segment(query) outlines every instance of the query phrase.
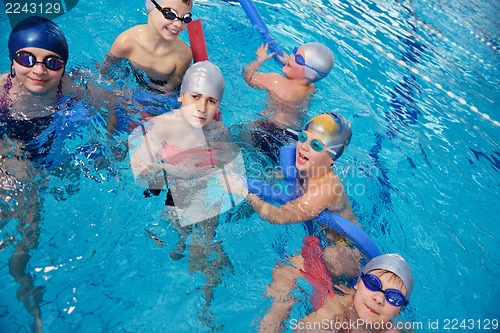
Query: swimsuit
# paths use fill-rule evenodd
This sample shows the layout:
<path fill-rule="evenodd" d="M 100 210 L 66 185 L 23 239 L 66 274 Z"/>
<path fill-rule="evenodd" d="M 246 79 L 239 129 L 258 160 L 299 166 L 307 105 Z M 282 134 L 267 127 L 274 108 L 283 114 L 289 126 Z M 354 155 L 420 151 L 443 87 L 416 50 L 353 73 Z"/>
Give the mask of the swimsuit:
<path fill-rule="evenodd" d="M 38 164 L 48 167 L 58 165 L 62 160 L 61 150 L 64 149 L 64 140 L 69 137 L 81 124 L 86 123 L 90 113 L 88 110 L 78 98 L 69 95 L 65 97 L 60 96 L 62 92 L 58 92 L 57 103 L 54 107 L 54 112 L 48 115 L 26 119 L 21 119 L 13 118 L 10 113 L 8 98 L 12 86 L 10 83 L 10 76 L 7 83 L 4 87 L 4 93 L 0 102 L 0 138 L 5 137 L 23 143 L 25 152 L 30 160 Z"/>
<path fill-rule="evenodd" d="M 295 135 L 285 129 L 281 128 L 275 124 L 267 120 L 255 122 L 256 128 L 252 135 L 252 139 L 254 144 L 256 148 L 265 153 L 277 164 L 279 159 L 279 154 L 280 148 L 286 145 L 291 143 L 295 143 L 297 139 Z"/>

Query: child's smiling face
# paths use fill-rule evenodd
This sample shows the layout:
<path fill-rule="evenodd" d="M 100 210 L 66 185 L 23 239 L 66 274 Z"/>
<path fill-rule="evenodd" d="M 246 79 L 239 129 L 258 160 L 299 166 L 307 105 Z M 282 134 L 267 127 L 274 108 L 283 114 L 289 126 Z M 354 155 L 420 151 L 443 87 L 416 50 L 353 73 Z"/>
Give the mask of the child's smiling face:
<path fill-rule="evenodd" d="M 387 301 L 383 292 L 379 291 L 372 291 L 367 288 L 361 279 L 359 279 L 356 285 L 356 293 L 354 297 L 354 307 L 360 319 L 370 323 L 381 322 L 387 323 L 394 317 L 398 315 L 402 308 L 401 306 L 394 306 Z M 374 270 L 369 273 L 375 275 L 382 281 L 382 290 L 393 289 L 399 289 L 405 296 L 407 291 L 406 288 L 400 279 L 392 273 L 380 270 Z"/>
<path fill-rule="evenodd" d="M 297 140 L 296 157 L 296 166 L 300 173 L 305 173 L 308 177 L 315 176 L 319 176 L 323 174 L 328 170 L 330 170 L 333 160 L 332 159 L 326 150 L 318 151 L 314 150 L 311 146 L 312 140 L 316 140 L 321 141 L 318 136 L 313 133 L 308 131 L 302 132 L 307 135 L 307 141 L 303 142 Z"/>

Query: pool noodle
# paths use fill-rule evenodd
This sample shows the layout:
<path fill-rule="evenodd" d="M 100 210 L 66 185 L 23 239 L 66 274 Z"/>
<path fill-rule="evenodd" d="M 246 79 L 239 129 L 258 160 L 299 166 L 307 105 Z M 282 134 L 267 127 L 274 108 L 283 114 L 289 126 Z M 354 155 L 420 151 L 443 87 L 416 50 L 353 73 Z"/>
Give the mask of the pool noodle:
<path fill-rule="evenodd" d="M 370 259 L 382 254 L 376 244 L 364 230 L 352 222 L 340 216 L 325 209 L 316 219 L 316 221 L 347 237 Z M 300 195 L 298 191 L 280 191 L 274 190 L 270 184 L 264 181 L 260 181 L 248 180 L 249 192 L 257 195 L 265 200 L 268 199 L 281 203 L 285 203 L 296 198 Z M 295 167 L 295 146 L 285 146 L 280 149 L 280 165 L 283 171 L 285 180 L 288 188 L 297 188 L 297 171 Z M 306 221 L 305 224 L 310 234 L 312 231 L 311 221 Z"/>
<path fill-rule="evenodd" d="M 324 210 L 316 219 L 318 222 L 331 228 L 335 231 L 344 235 L 354 242 L 362 251 L 370 259 L 381 254 L 376 244 L 366 232 L 358 226 L 350 221 L 342 217 L 327 210 Z M 287 182 L 293 181 L 295 184 L 298 172 L 295 166 L 295 146 L 285 146 L 280 149 L 280 165 L 284 173 L 284 176 Z"/>
<path fill-rule="evenodd" d="M 258 29 L 264 42 L 268 43 L 270 52 L 273 52 L 277 55 L 282 56 L 283 52 L 278 44 L 272 36 L 270 32 L 262 18 L 259 12 L 255 6 L 252 0 L 239 0 L 240 4 L 253 25 Z M 278 61 L 277 57 L 275 57 Z"/>
<path fill-rule="evenodd" d="M 208 60 L 208 55 L 204 35 L 202 24 L 201 20 L 194 20 L 187 25 L 188 34 L 193 55 L 193 59 L 194 63 L 200 61 L 204 61 Z"/>

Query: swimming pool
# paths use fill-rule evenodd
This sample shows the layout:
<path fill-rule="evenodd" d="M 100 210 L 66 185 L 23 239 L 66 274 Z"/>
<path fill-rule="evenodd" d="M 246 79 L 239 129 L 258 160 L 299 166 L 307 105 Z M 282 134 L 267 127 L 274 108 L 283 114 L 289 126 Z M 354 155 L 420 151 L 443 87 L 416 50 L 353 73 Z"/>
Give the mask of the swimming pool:
<path fill-rule="evenodd" d="M 416 284 L 410 307 L 402 314 L 403 320 L 422 324 L 422 332 L 444 331 L 447 321 L 451 329 L 454 320 L 472 319 L 475 326 L 460 331 L 475 331 L 489 319 L 499 319 L 495 304 L 500 292 L 495 283 L 500 262 L 496 255 L 499 230 L 500 129 L 498 125 L 500 36 L 495 13 L 499 13 L 499 3 L 470 1 L 464 4 L 435 1 L 292 1 L 255 2 L 275 38 L 286 51 L 306 41 L 319 41 L 332 48 L 337 63 L 329 77 L 319 83 L 308 115 L 337 109 L 351 121 L 354 134 L 350 147 L 335 168 L 342 175 L 359 221 L 384 252 L 401 252 L 413 268 Z M 224 282 L 215 289 L 214 299 L 208 313 L 203 313 L 202 274 L 189 274 L 186 260 L 173 261 L 167 256 L 178 236 L 164 219 L 164 197 L 146 198 L 135 184 L 126 160 L 116 160 L 97 168 L 82 155 L 75 170 L 49 175 L 43 197 L 41 232 L 38 248 L 32 252 L 27 269 L 35 278 L 35 286 L 43 286 L 42 318 L 45 332 L 134 332 L 138 331 L 205 332 L 214 326 L 225 332 L 252 332 L 271 301 L 262 295 L 281 252 L 292 253 L 297 250 L 305 231 L 299 226 L 273 226 L 254 215 L 247 219 L 245 213 L 223 216 L 216 234 L 233 265 L 233 272 L 225 271 Z M 197 1 L 192 14 L 203 20 L 209 58 L 220 67 L 226 79 L 224 121 L 228 126 L 253 121 L 265 103 L 265 95 L 248 87 L 241 78 L 242 67 L 254 58 L 254 51 L 262 40 L 235 1 Z M 87 68 L 102 60 L 118 33 L 139 22 L 146 22 L 142 3 L 101 1 L 82 1 L 67 14 L 56 20 L 68 37 L 71 66 Z M 4 332 L 30 332 L 33 320 L 15 296 L 19 286 L 10 275 L 7 263 L 14 247 L 8 245 L 0 254 L 0 326 Z M 67 145 L 102 141 L 103 124 L 96 115 L 87 134 Z M 8 235 L 19 238 L 14 222 L 2 223 L 1 241 Z M 162 248 L 144 234 L 146 227 L 168 244 Z M 9 64 L 6 51 L 0 61 L 1 72 L 8 72 Z M 2 10 L 1 31 L 11 31 Z M 0 45 L 7 45 L 7 35 L 1 34 Z M 276 70 L 271 61 L 263 69 Z M 299 304 L 294 313 L 304 311 L 304 305 Z"/>

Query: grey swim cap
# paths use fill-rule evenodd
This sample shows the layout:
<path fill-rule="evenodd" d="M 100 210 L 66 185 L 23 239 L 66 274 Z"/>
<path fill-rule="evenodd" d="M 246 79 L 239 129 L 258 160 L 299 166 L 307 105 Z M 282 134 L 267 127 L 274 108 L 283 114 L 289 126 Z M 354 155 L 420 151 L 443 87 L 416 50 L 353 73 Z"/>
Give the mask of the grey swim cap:
<path fill-rule="evenodd" d="M 326 74 L 325 76 L 321 75 L 317 72 L 310 68 L 306 66 L 304 67 L 304 71 L 306 79 L 311 83 L 317 82 L 325 77 L 331 70 L 334 64 L 334 58 L 333 54 L 330 49 L 323 45 L 319 43 L 315 42 L 310 42 L 312 43 L 307 43 L 302 46 L 304 50 L 304 58 L 307 65 L 316 69 L 317 70 Z"/>
<path fill-rule="evenodd" d="M 414 282 L 411 270 L 409 266 L 405 260 L 398 254 L 385 254 L 376 257 L 370 260 L 367 265 L 363 269 L 363 273 L 368 273 L 371 271 L 378 269 L 386 270 L 391 272 L 398 276 L 403 282 L 407 290 L 406 300 L 407 298 L 409 300 L 413 290 Z"/>
<path fill-rule="evenodd" d="M 156 7 L 151 0 L 146 0 L 145 5 L 146 5 L 146 9 L 148 14 L 153 10 L 156 8 Z M 160 2 L 158 1 L 157 1 L 158 3 Z M 159 0 L 161 1 L 163 0 Z"/>
<path fill-rule="evenodd" d="M 304 130 L 314 133 L 322 142 L 326 146 L 331 148 L 336 154 L 329 153 L 332 159 L 335 160 L 341 156 L 349 144 L 352 134 L 352 132 L 350 124 L 342 115 L 334 113 L 326 113 L 314 117 L 309 121 Z"/>
<path fill-rule="evenodd" d="M 224 87 L 224 79 L 220 70 L 216 65 L 208 61 L 200 61 L 192 65 L 186 72 L 181 85 L 180 92 L 181 95 L 187 92 L 192 93 L 196 93 L 206 95 L 217 98 L 220 102 L 222 100 Z"/>

